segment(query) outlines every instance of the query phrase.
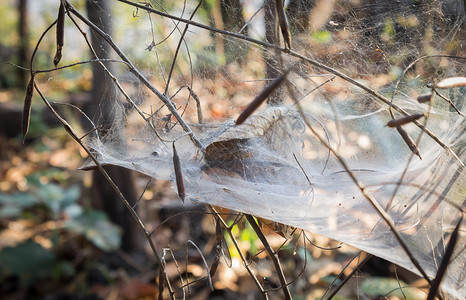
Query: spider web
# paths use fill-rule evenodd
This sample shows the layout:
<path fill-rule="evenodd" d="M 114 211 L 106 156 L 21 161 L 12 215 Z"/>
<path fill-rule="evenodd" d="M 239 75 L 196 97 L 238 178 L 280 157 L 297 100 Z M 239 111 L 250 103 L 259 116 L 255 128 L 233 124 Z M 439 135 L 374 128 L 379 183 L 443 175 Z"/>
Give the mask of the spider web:
<path fill-rule="evenodd" d="M 352 179 L 350 173 L 390 216 L 405 243 L 428 275 L 433 278 L 443 257 L 448 240 L 464 209 L 466 179 L 464 169 L 466 120 L 439 96 L 434 95 L 431 104 L 416 102 L 418 95 L 430 92 L 429 84 L 444 78 L 466 74 L 465 60 L 451 55 L 464 55 L 464 10 L 460 1 L 427 2 L 407 1 L 388 4 L 382 1 L 328 1 L 316 1 L 310 25 L 304 32 L 292 27 L 292 52 L 191 25 L 183 36 L 186 23 L 119 4 L 114 8 L 118 19 L 115 37 L 126 54 L 151 82 L 171 100 L 204 149 L 199 149 L 167 108 L 135 77 L 123 67 L 115 73 L 143 114 L 145 119 L 119 95 L 116 99 L 104 99 L 102 109 L 115 111 L 116 120 L 103 136 L 99 131 L 85 139 L 101 163 L 122 166 L 158 179 L 170 179 L 176 188 L 172 146 L 174 141 L 180 157 L 187 201 L 208 203 L 310 231 L 341 241 L 419 273 L 389 228 Z M 196 12 L 193 21 L 235 33 L 239 32 L 257 41 L 265 41 L 264 4 L 243 0 L 243 24 L 234 28 L 221 17 L 221 8 L 210 2 Z M 260 109 L 243 124 L 236 126 L 233 120 L 265 85 L 290 67 L 287 82 L 275 92 L 283 101 L 282 105 Z M 464 236 L 462 231 L 442 286 L 453 297 L 463 299 L 466 294 Z M 410 114 L 421 113 L 420 126 L 410 123 L 402 127 L 418 146 L 422 159 L 414 155 L 396 129 L 386 127 L 392 109 L 395 118 L 402 117 L 399 108 Z M 152 0 L 150 8 L 189 20 L 198 2 L 173 2 L 162 7 Z M 464 114 L 465 86 L 438 91 Z M 308 61 L 315 60 L 352 78 L 358 86 Z M 349 173 L 321 141 L 319 137 L 338 153 L 349 168 Z M 361 85 L 376 91 L 396 107 L 392 107 L 375 94 L 363 89 Z M 231 14 L 239 8 L 229 1 Z M 178 53 L 172 72 L 173 53 Z M 201 121 L 197 100 L 204 113 Z M 274 41 L 280 48 L 284 41 Z M 421 131 L 424 123 L 429 133 Z"/>

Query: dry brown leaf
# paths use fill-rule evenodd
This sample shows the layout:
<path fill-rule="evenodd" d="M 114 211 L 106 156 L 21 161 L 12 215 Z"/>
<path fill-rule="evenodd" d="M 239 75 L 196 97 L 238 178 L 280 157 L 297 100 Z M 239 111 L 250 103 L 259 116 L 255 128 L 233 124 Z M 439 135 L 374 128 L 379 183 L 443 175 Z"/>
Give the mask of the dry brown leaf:
<path fill-rule="evenodd" d="M 291 235 L 295 227 L 276 222 L 261 218 L 257 217 L 259 224 L 262 224 L 266 225 L 269 229 L 278 234 L 284 238 L 287 239 L 291 238 Z"/>
<path fill-rule="evenodd" d="M 293 133 L 297 123 L 301 121 L 299 113 L 287 107 L 272 107 L 248 118 L 243 124 L 231 127 L 219 135 L 211 144 L 207 146 L 205 153 L 205 160 L 206 164 L 203 168 L 204 171 L 211 168 L 227 170 L 236 173 L 244 179 L 252 181 L 258 180 L 263 181 L 265 176 L 271 178 L 278 176 L 285 176 L 292 166 L 294 162 L 291 157 L 292 153 L 298 153 L 300 149 L 292 149 L 298 145 L 297 139 L 297 135 Z"/>
<path fill-rule="evenodd" d="M 429 102 L 431 101 L 433 94 L 431 93 L 427 93 L 429 94 L 424 94 L 417 97 L 417 101 L 420 103 L 424 103 Z"/>
<path fill-rule="evenodd" d="M 226 131 L 219 136 L 214 142 L 224 141 L 234 139 L 247 139 L 263 135 L 273 124 L 279 120 L 286 114 L 291 110 L 287 107 L 272 107 L 261 111 L 255 115 L 248 118 L 241 124 L 231 128 Z"/>
<path fill-rule="evenodd" d="M 157 291 L 157 287 L 154 285 L 135 280 L 130 280 L 132 281 L 125 282 L 119 285 L 118 296 L 119 299 L 129 300 L 138 299 L 153 298 Z"/>
<path fill-rule="evenodd" d="M 252 153 L 246 152 L 242 152 L 250 139 L 258 137 L 264 136 L 266 141 L 273 149 L 277 150 L 290 135 L 293 129 L 292 126 L 298 119 L 295 112 L 286 107 L 272 107 L 262 111 L 255 115 L 248 118 L 245 122 L 240 125 L 230 128 L 224 132 L 213 142 L 206 148 L 206 160 L 218 160 L 222 161 L 226 160 L 250 158 Z"/>
<path fill-rule="evenodd" d="M 459 87 L 466 87 L 466 77 L 450 77 L 442 80 L 435 85 L 436 88 L 441 89 L 445 89 Z"/>

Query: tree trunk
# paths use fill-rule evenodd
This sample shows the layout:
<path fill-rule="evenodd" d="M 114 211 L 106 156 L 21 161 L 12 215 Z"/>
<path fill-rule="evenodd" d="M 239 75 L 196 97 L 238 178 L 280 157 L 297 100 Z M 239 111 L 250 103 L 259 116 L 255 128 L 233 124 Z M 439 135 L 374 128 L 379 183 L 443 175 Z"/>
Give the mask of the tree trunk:
<path fill-rule="evenodd" d="M 267 42 L 273 44 L 278 44 L 277 34 L 276 13 L 275 0 L 265 0 L 264 9 L 265 36 Z M 264 56 L 265 58 L 265 77 L 270 80 L 272 80 L 280 75 L 280 72 L 278 62 L 278 55 L 280 54 L 271 51 L 267 51 Z M 279 105 L 283 103 L 283 96 L 284 88 L 282 84 L 270 95 L 267 101 L 268 105 L 273 105 L 271 106 Z"/>
<path fill-rule="evenodd" d="M 289 16 L 288 20 L 291 28 L 292 33 L 304 33 L 308 32 L 310 22 L 309 18 L 311 10 L 314 6 L 314 0 L 290 0 L 286 11 L 288 16 Z"/>
<path fill-rule="evenodd" d="M 19 14 L 18 29 L 19 38 L 18 55 L 18 64 L 22 66 L 28 66 L 28 44 L 29 40 L 27 22 L 27 0 L 19 0 L 18 7 Z M 18 84 L 20 87 L 25 88 L 27 84 L 27 72 L 24 70 L 18 68 Z"/>
<path fill-rule="evenodd" d="M 134 252 L 142 249 L 142 234 L 125 206 L 113 190 L 110 185 L 99 171 L 93 171 L 93 185 L 92 190 L 94 205 L 98 208 L 106 212 L 111 220 L 123 229 L 122 244 L 122 249 L 128 252 Z M 111 79 L 99 64 L 93 64 L 93 82 L 91 107 L 87 107 L 86 113 L 94 117 L 102 129 L 98 132 L 102 137 L 120 115 L 124 113 L 119 103 L 112 104 L 109 100 L 114 101 L 120 101 L 116 93 L 115 87 Z M 130 204 L 136 202 L 138 197 L 136 191 L 133 173 L 126 169 L 119 167 L 105 167 L 106 171 L 121 191 Z M 88 19 L 108 34 L 112 33 L 110 13 L 111 9 L 109 0 L 87 0 Z M 95 33 L 91 32 L 91 42 L 98 58 L 110 58 L 111 47 Z M 112 66 L 109 62 L 106 66 L 112 72 Z M 113 107 L 107 107 L 101 104 L 105 102 Z M 117 108 L 121 108 L 120 112 Z"/>
<path fill-rule="evenodd" d="M 239 32 L 245 23 L 243 13 L 243 9 L 240 0 L 220 0 L 220 7 L 223 23 L 224 29 L 235 33 Z M 248 45 L 246 42 L 238 40 L 233 40 L 227 37 L 224 37 L 224 50 L 226 61 L 229 62 L 237 61 L 237 62 L 241 63 L 244 57 L 247 53 Z M 247 35 L 247 27 L 241 33 Z"/>

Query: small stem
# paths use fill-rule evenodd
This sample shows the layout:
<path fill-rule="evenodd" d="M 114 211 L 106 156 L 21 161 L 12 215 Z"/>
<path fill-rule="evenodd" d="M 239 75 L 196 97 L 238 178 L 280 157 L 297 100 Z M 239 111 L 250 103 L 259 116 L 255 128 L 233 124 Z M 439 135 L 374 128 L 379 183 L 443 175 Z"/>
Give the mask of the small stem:
<path fill-rule="evenodd" d="M 363 84 L 358 82 L 354 79 L 343 73 L 337 70 L 319 62 L 296 52 L 267 42 L 258 40 L 245 35 L 232 32 L 220 29 L 190 20 L 185 19 L 166 13 L 154 9 L 128 0 L 117 0 L 117 1 L 151 12 L 160 16 L 168 18 L 213 32 L 243 40 L 264 47 L 285 53 L 293 57 L 298 58 L 316 67 L 327 71 L 362 89 L 382 102 L 405 116 L 410 115 L 405 110 L 394 104 L 387 98 L 378 92 Z M 453 157 L 464 167 L 464 164 L 458 157 L 451 148 L 444 143 L 432 132 L 426 128 L 422 129 L 422 124 L 416 121 L 415 120 L 414 124 L 420 128 L 439 145 L 450 152 Z M 454 56 L 445 56 L 444 57 L 449 57 L 457 59 L 466 59 L 466 57 Z"/>
<path fill-rule="evenodd" d="M 205 148 L 198 138 L 194 134 L 193 132 L 178 112 L 176 108 L 167 96 L 163 94 L 136 68 L 122 51 L 115 43 L 109 34 L 106 33 L 99 28 L 85 17 L 78 12 L 68 1 L 66 1 L 68 10 L 82 21 L 105 40 L 120 57 L 124 61 L 128 64 L 128 67 L 131 73 L 132 73 L 142 82 L 165 104 L 168 109 L 178 121 L 183 129 L 188 132 L 192 140 L 196 147 L 203 151 L 205 150 Z M 148 7 L 142 6 L 146 9 Z"/>
<path fill-rule="evenodd" d="M 245 214 L 246 218 L 261 241 L 273 263 L 277 273 L 284 295 L 285 299 L 289 300 L 292 299 L 284 273 L 279 260 L 278 256 L 271 247 L 252 215 L 248 214 Z"/>
<path fill-rule="evenodd" d="M 431 284 L 431 280 L 418 261 L 414 256 L 409 248 L 402 238 L 401 233 L 397 230 L 394 222 L 390 215 L 386 212 L 382 206 L 366 191 L 365 187 L 361 184 L 344 159 L 336 150 L 327 143 L 325 139 L 321 137 L 307 120 L 303 113 L 303 119 L 306 125 L 317 138 L 321 144 L 328 148 L 337 159 L 340 163 L 351 179 L 358 188 L 363 195 L 382 218 L 388 226 L 392 232 L 394 236 L 412 263 L 427 281 Z M 299 111 L 302 112 L 301 108 L 298 103 Z M 297 97 L 292 97 L 295 99 Z"/>
<path fill-rule="evenodd" d="M 336 287 L 336 289 L 325 299 L 328 300 L 332 299 L 348 281 L 352 278 L 355 273 L 359 271 L 362 266 L 373 256 L 369 254 L 367 254 L 367 255 L 351 272 L 341 283 L 341 284 Z"/>
<path fill-rule="evenodd" d="M 163 268 L 162 260 L 161 259 L 150 236 L 147 231 L 144 224 L 136 212 L 129 203 L 118 187 L 113 181 L 104 168 L 99 162 L 92 152 L 82 142 L 78 136 L 72 128 L 65 119 L 60 116 L 51 105 L 49 101 L 45 97 L 40 90 L 36 84 L 33 85 L 47 107 L 54 115 L 64 127 L 65 129 L 71 136 L 86 152 L 110 185 L 117 195 L 119 199 L 123 202 L 126 207 L 130 212 L 131 215 L 143 232 L 159 265 Z M 168 276 L 164 270 L 166 282 L 169 289 L 171 298 L 175 299 L 174 295 L 172 294 L 172 290 Z"/>
<path fill-rule="evenodd" d="M 255 283 L 264 299 L 268 299 L 268 296 L 266 292 L 261 285 L 254 273 L 249 266 L 240 248 L 238 243 L 231 230 L 231 227 L 229 227 L 220 215 L 215 209 L 214 207 L 210 206 L 209 206 L 212 211 L 225 228 L 239 254 L 244 266 Z"/>
<path fill-rule="evenodd" d="M 181 47 L 182 42 L 183 43 L 185 35 L 188 30 L 189 24 L 186 24 L 179 41 L 175 51 L 168 77 L 164 93 L 164 95 L 168 96 L 168 91 L 173 72 L 177 57 Z M 199 0 L 198 4 L 195 8 L 190 17 L 189 20 L 193 20 L 192 19 L 201 5 L 203 0 Z"/>

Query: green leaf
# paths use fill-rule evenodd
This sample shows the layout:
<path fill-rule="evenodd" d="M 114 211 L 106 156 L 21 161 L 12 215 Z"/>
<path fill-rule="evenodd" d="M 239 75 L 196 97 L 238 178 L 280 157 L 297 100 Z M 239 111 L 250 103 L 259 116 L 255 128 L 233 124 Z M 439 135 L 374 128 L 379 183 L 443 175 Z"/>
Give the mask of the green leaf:
<path fill-rule="evenodd" d="M 70 262 L 66 261 L 61 261 L 55 265 L 52 273 L 54 281 L 58 281 L 63 277 L 69 277 L 73 276 L 76 272 L 75 268 L 74 267 Z"/>
<path fill-rule="evenodd" d="M 3 248 L 0 252 L 0 277 L 12 275 L 19 277 L 21 286 L 28 286 L 38 278 L 51 276 L 54 267 L 56 263 L 56 259 L 53 253 L 34 242 L 28 240 L 28 242 L 12 247 Z"/>
<path fill-rule="evenodd" d="M 115 225 L 110 222 L 104 213 L 97 211 L 88 211 L 75 218 L 70 220 L 66 223 L 65 227 L 71 231 L 84 236 L 89 241 L 99 248 L 104 251 L 111 251 L 120 247 L 121 243 L 121 230 Z"/>
<path fill-rule="evenodd" d="M 64 211 L 65 215 L 73 219 L 79 217 L 83 212 L 83 208 L 78 204 L 73 204 L 66 206 L 63 211 Z"/>
<path fill-rule="evenodd" d="M 395 34 L 396 34 L 395 30 L 395 26 L 394 22 L 392 18 L 386 18 L 384 23 L 383 30 L 381 37 L 382 41 L 383 41 L 389 45 L 393 45 L 395 41 Z"/>
<path fill-rule="evenodd" d="M 319 44 L 326 44 L 332 41 L 333 37 L 331 32 L 326 30 L 322 30 L 312 34 L 311 37 Z"/>
<path fill-rule="evenodd" d="M 9 204 L 14 205 L 21 208 L 27 208 L 32 206 L 38 203 L 38 199 L 30 194 L 22 193 L 17 193 L 9 195 L 0 193 L 0 204 L 7 205 Z"/>
<path fill-rule="evenodd" d="M 361 290 L 371 298 L 376 298 L 387 295 L 391 297 L 395 296 L 401 299 L 404 299 L 404 295 L 407 299 L 424 299 L 417 294 L 415 289 L 409 287 L 403 282 L 399 282 L 395 279 L 391 278 L 377 277 L 371 277 L 363 281 L 361 285 Z M 403 289 L 403 292 L 399 289 L 400 285 Z"/>
<path fill-rule="evenodd" d="M 67 178 L 66 172 L 58 168 L 47 168 L 42 170 L 38 170 L 38 171 L 31 174 L 26 177 L 28 184 L 36 186 L 42 185 L 41 180 L 45 177 L 50 180 L 54 180 L 60 182 L 64 182 Z M 50 152 L 51 149 L 48 148 L 39 142 L 34 149 L 35 152 Z"/>
<path fill-rule="evenodd" d="M 65 190 L 60 185 L 52 184 L 45 184 L 47 185 L 42 185 L 38 192 L 38 196 L 42 201 L 50 210 L 54 216 L 53 217 L 57 218 L 60 212 L 65 208 L 70 205 L 75 203 L 79 198 L 81 193 L 81 189 L 77 184 Z"/>
<path fill-rule="evenodd" d="M 67 206 L 76 202 L 79 198 L 81 194 L 81 189 L 79 185 L 73 185 L 64 191 L 64 196 L 62 206 L 63 207 Z"/>
<path fill-rule="evenodd" d="M 57 218 L 60 211 L 61 202 L 64 197 L 64 192 L 61 186 L 53 184 L 45 184 L 47 185 L 42 185 L 37 194 L 42 201 L 45 205 L 52 213 L 54 218 Z"/>
<path fill-rule="evenodd" d="M 29 194 L 21 193 L 17 193 L 9 195 L 0 193 L 0 218 L 17 217 L 22 214 L 23 209 L 30 207 L 38 203 L 38 199 L 33 196 Z"/>
<path fill-rule="evenodd" d="M 20 216 L 22 211 L 20 207 L 13 205 L 6 205 L 0 208 L 0 218 L 9 218 L 16 217 Z"/>

